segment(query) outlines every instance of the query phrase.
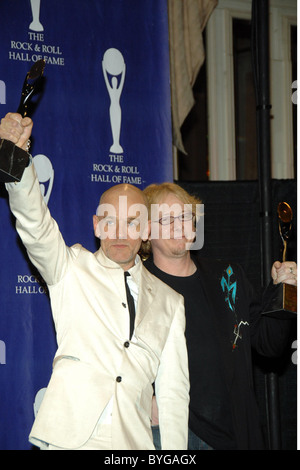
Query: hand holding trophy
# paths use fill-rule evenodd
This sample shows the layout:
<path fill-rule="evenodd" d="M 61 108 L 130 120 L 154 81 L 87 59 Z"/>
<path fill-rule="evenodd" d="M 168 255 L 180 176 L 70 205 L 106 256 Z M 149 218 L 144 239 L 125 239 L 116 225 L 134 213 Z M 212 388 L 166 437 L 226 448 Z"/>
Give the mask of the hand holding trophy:
<path fill-rule="evenodd" d="M 297 286 L 283 281 L 278 284 L 279 292 L 277 292 L 275 297 L 272 302 L 270 309 L 263 314 L 279 318 L 295 318 L 295 314 L 297 313 Z M 287 202 L 279 202 L 277 209 L 279 232 L 283 245 L 282 263 L 285 263 L 290 270 L 289 276 L 294 276 L 294 283 L 297 278 L 293 267 L 291 266 L 296 263 L 288 263 L 286 258 L 287 256 L 287 252 L 288 242 L 291 236 L 293 213 L 291 208 Z"/>
<path fill-rule="evenodd" d="M 280 235 L 283 243 L 283 254 L 282 259 L 284 263 L 286 261 L 286 257 L 288 241 L 290 238 L 292 225 L 293 213 L 291 208 L 288 203 L 282 202 L 278 204 L 277 210 Z M 297 313 L 297 287 L 289 284 L 282 284 L 282 310 L 286 312 Z"/>
<path fill-rule="evenodd" d="M 17 182 L 21 180 L 24 170 L 28 164 L 29 160 L 29 156 L 28 152 L 18 147 L 11 141 L 4 139 L 0 139 L 0 182 L 8 183 L 9 182 Z M 45 63 L 44 59 L 35 62 L 27 74 L 25 78 L 22 90 L 20 102 L 17 112 L 25 118 L 28 114 L 28 107 L 31 99 L 43 74 Z"/>

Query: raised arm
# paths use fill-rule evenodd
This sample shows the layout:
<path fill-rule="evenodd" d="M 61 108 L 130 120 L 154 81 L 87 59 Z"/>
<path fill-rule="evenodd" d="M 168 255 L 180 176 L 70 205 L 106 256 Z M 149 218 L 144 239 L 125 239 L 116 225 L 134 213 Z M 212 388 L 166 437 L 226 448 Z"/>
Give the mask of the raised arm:
<path fill-rule="evenodd" d="M 30 259 L 37 268 L 43 278 L 48 285 L 52 285 L 58 282 L 64 275 L 69 257 L 69 250 L 66 246 L 56 223 L 52 217 L 42 196 L 39 183 L 33 163 L 31 162 L 24 172 L 21 181 L 17 183 L 7 183 L 6 186 L 9 196 L 9 202 L 11 210 L 16 218 L 16 227 Z M 33 125 L 32 120 L 27 117 L 23 119 L 21 115 L 14 113 L 9 113 L 1 120 L 0 131 L 0 137 L 11 141 L 25 150 Z"/>

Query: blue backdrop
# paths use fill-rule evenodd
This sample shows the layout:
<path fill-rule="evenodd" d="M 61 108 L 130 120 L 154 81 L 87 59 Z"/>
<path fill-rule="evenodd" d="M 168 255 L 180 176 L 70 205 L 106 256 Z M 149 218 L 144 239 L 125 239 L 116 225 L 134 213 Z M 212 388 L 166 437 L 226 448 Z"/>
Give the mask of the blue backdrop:
<path fill-rule="evenodd" d="M 42 90 L 34 99 L 32 151 L 43 193 L 52 215 L 58 222 L 67 244 L 81 243 L 94 252 L 97 246 L 93 233 L 92 216 L 96 211 L 101 193 L 111 185 L 122 182 L 130 182 L 142 188 L 153 182 L 171 181 L 173 176 L 171 138 L 170 95 L 167 4 L 166 0 L 1 0 L 0 9 L 0 111 L 1 117 L 18 107 L 23 81 L 33 62 L 41 58 L 46 61 Z M 0 184 L 0 260 L 0 449 L 31 449 L 28 438 L 38 400 L 37 393 L 48 385 L 56 343 L 46 286 L 30 263 L 14 228 L 14 220 L 9 211 L 5 187 Z"/>

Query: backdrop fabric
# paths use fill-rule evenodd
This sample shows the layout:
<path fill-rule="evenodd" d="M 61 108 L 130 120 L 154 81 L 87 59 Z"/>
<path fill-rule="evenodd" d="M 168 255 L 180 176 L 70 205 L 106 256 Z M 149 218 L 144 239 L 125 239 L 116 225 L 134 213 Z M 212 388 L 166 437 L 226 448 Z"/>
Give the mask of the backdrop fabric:
<path fill-rule="evenodd" d="M 34 125 L 31 149 L 44 198 L 68 245 L 79 242 L 92 252 L 99 248 L 93 233 L 92 215 L 96 213 L 100 195 L 113 184 L 132 183 L 142 189 L 152 182 L 172 181 L 173 176 L 167 0 L 13 0 L 0 0 L 0 111 L 2 117 L 8 112 L 17 110 L 25 77 L 35 60 L 45 59 L 46 64 L 43 78 L 29 115 L 33 118 Z M 0 184 L 0 253 L 1 259 L 0 286 L 0 450 L 23 450 L 32 449 L 27 439 L 44 389 L 49 381 L 56 344 L 47 288 L 29 260 L 15 230 L 15 222 L 10 213 L 4 184 Z"/>

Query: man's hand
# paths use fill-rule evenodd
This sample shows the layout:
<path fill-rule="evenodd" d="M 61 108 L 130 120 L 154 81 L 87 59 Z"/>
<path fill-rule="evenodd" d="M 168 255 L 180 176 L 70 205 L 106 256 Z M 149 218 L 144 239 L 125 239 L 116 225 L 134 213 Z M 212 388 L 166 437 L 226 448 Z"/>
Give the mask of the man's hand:
<path fill-rule="evenodd" d="M 278 284 L 282 282 L 288 284 L 289 284 L 297 286 L 297 264 L 294 262 L 290 262 L 288 261 L 284 262 L 276 261 L 273 265 L 271 270 L 271 274 L 273 281 L 274 284 Z"/>
<path fill-rule="evenodd" d="M 33 124 L 32 120 L 28 117 L 23 118 L 20 114 L 16 113 L 9 113 L 1 120 L 0 131 L 0 138 L 11 141 L 16 145 L 26 151 L 27 143 L 31 135 Z"/>

